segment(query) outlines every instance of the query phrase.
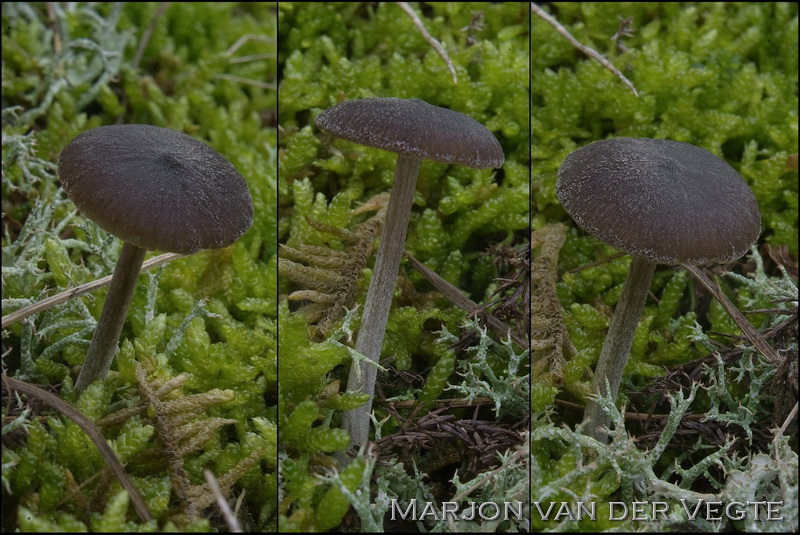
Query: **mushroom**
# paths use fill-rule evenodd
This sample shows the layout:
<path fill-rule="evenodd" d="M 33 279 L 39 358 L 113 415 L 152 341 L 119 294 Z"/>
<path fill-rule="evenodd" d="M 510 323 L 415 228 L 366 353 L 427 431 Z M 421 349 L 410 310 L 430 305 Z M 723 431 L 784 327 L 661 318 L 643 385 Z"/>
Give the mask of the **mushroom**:
<path fill-rule="evenodd" d="M 559 169 L 556 188 L 559 201 L 580 227 L 609 244 L 633 255 L 629 273 L 610 325 L 593 378 L 593 393 L 616 397 L 637 325 L 643 310 L 650 283 L 657 263 L 690 265 L 730 261 L 743 255 L 757 239 L 760 231 L 760 215 L 754 195 L 740 175 L 722 159 L 703 149 L 690 144 L 670 140 L 620 137 L 591 143 L 568 155 Z M 605 442 L 607 438 L 600 428 L 609 426 L 609 421 L 596 401 L 589 401 L 585 415 L 585 433 Z"/>
<path fill-rule="evenodd" d="M 95 128 L 78 135 L 58 155 L 59 178 L 67 194 L 79 209 L 103 229 L 124 241 L 100 318 L 85 361 L 75 386 L 79 393 L 95 380 L 105 378 L 114 357 L 125 317 L 146 250 L 153 250 L 190 254 L 202 249 L 226 247 L 238 239 L 252 225 L 253 205 L 247 184 L 231 163 L 207 145 L 187 135 L 169 129 L 146 125 L 115 125 Z"/>
<path fill-rule="evenodd" d="M 344 428 L 349 431 L 352 444 L 362 444 L 368 440 L 370 414 L 379 359 L 412 206 L 417 176 L 421 160 L 426 158 L 442 163 L 463 165 L 475 168 L 500 168 L 504 162 L 504 154 L 496 138 L 482 125 L 466 115 L 416 99 L 384 98 L 368 98 L 342 102 L 326 110 L 316 118 L 316 125 L 323 131 L 359 144 L 377 148 L 398 154 L 394 181 L 379 248 L 362 315 L 362 321 L 356 342 L 356 350 L 373 362 L 362 362 L 359 369 L 354 366 L 349 375 L 348 390 L 367 393 L 371 396 L 367 404 L 345 413 L 343 419 Z"/>

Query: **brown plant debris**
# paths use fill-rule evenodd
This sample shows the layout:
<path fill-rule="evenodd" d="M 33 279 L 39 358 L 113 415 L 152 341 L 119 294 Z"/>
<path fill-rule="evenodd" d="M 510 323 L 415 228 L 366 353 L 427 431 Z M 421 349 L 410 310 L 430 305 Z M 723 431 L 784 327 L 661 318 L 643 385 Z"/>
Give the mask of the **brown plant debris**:
<path fill-rule="evenodd" d="M 500 308 L 505 316 L 519 319 L 523 318 L 523 313 L 519 312 L 520 308 L 526 310 L 529 299 L 523 304 L 517 302 L 521 300 L 517 295 L 525 295 L 523 288 L 528 288 L 527 284 L 519 284 L 518 281 L 503 279 L 503 290 L 498 289 L 493 295 L 501 293 L 513 282 L 518 282 L 519 289 L 510 297 L 506 299 L 499 299 L 486 305 L 480 306 L 467 297 L 456 287 L 413 257 L 409 252 L 405 251 L 405 254 L 413 268 L 421 273 L 433 287 L 453 304 L 479 318 L 481 322 L 503 337 L 509 337 L 521 347 L 525 348 L 528 344 L 524 335 L 520 333 L 520 329 L 513 329 L 506 323 L 491 313 L 489 309 L 495 307 Z M 467 337 L 455 345 L 454 349 L 466 347 L 472 345 L 474 333 L 467 333 Z M 527 275 L 527 269 L 520 269 L 523 275 Z M 512 306 L 510 302 L 517 306 Z"/>
<path fill-rule="evenodd" d="M 514 330 L 518 338 L 527 339 L 531 310 L 530 259 L 530 249 L 527 243 L 520 252 L 517 248 L 506 245 L 495 245 L 489 248 L 488 253 L 494 256 L 493 262 L 501 276 L 494 280 L 499 284 L 492 294 L 488 303 L 481 307 L 483 312 L 492 314 L 507 324 L 514 326 Z M 524 344 L 520 347 L 529 347 L 529 344 Z"/>
<path fill-rule="evenodd" d="M 532 380 L 558 384 L 563 380 L 563 370 L 567 360 L 574 355 L 575 350 L 571 344 L 564 321 L 563 311 L 556 292 L 558 255 L 566 237 L 567 227 L 560 223 L 546 225 L 532 233 L 532 248 L 539 248 L 539 253 L 533 260 L 531 267 L 532 288 L 531 333 L 532 363 Z"/>
<path fill-rule="evenodd" d="M 106 461 L 107 465 L 105 470 L 113 473 L 127 492 L 141 520 L 147 522 L 151 520 L 150 514 L 136 487 L 132 483 L 119 460 L 96 425 L 91 422 L 88 418 L 69 404 L 58 397 L 35 386 L 3 375 L 3 384 L 11 390 L 22 392 L 30 396 L 37 398 L 66 416 L 88 435 Z M 68 479 L 73 479 L 70 473 Z"/>
<path fill-rule="evenodd" d="M 417 406 L 407 418 L 403 416 L 388 402 L 385 409 L 399 421 L 402 427 L 396 433 L 384 437 L 375 442 L 375 451 L 380 461 L 386 461 L 399 457 L 404 460 L 415 453 L 422 454 L 422 461 L 417 463 L 421 470 L 429 474 L 452 464 L 460 464 L 467 475 L 479 473 L 496 462 L 497 454 L 523 442 L 522 427 L 526 424 L 522 420 L 510 427 L 491 421 L 477 419 L 478 410 L 477 406 L 472 419 L 459 419 L 455 415 L 443 413 L 450 407 L 437 408 L 417 419 L 421 406 Z"/>
<path fill-rule="evenodd" d="M 237 420 L 204 417 L 210 408 L 232 400 L 234 396 L 233 391 L 216 389 L 203 393 L 181 396 L 175 391 L 186 382 L 186 375 L 182 374 L 165 381 L 154 375 L 148 375 L 147 369 L 155 368 L 153 363 L 142 364 L 137 362 L 135 372 L 140 400 L 130 408 L 123 409 L 107 416 L 97 423 L 101 427 L 121 424 L 133 416 L 142 415 L 153 425 L 160 443 L 134 456 L 129 462 L 129 466 L 136 466 L 138 471 L 157 470 L 165 464 L 176 500 L 177 512 L 172 518 L 179 526 L 188 524 L 200 517 L 203 511 L 216 502 L 216 494 L 209 487 L 208 483 L 192 484 L 184 468 L 186 456 L 200 451 L 217 430 L 222 426 L 237 423 Z M 264 453 L 264 448 L 255 450 L 218 478 L 219 492 L 223 494 L 230 492 L 232 487 L 245 473 L 256 464 Z"/>
<path fill-rule="evenodd" d="M 332 226 L 309 218 L 305 218 L 311 227 L 321 232 L 333 235 L 347 243 L 347 251 L 340 251 L 327 247 L 302 244 L 294 248 L 281 244 L 278 265 L 279 275 L 305 288 L 293 292 L 288 296 L 288 300 L 308 302 L 296 311 L 306 316 L 310 325 L 311 335 L 318 339 L 324 338 L 335 324 L 344 317 L 345 312 L 356 304 L 360 276 L 372 254 L 375 240 L 381 233 L 388 203 L 389 193 L 383 193 L 374 197 L 353 212 L 354 215 L 368 211 L 377 210 L 376 214 L 357 226 L 353 231 Z"/>
<path fill-rule="evenodd" d="M 447 52 L 442 44 L 436 39 L 430 35 L 419 17 L 410 5 L 406 2 L 395 2 L 412 20 L 414 25 L 423 37 L 439 55 L 443 60 L 450 74 L 454 84 L 458 84 L 457 72 Z"/>
<path fill-rule="evenodd" d="M 531 1 L 531 10 L 538 16 L 554 27 L 557 32 L 561 35 L 576 48 L 591 58 L 599 62 L 605 68 L 611 72 L 638 98 L 639 94 L 632 82 L 604 56 L 595 50 L 581 43 L 562 25 L 557 20 Z"/>
<path fill-rule="evenodd" d="M 706 419 L 704 414 L 685 414 L 678 429 L 669 446 L 670 449 L 692 451 L 701 437 L 706 441 L 721 446 L 733 440 L 731 447 L 750 451 L 754 448 L 767 452 L 774 437 L 773 431 L 785 424 L 798 399 L 797 362 L 798 311 L 796 307 L 784 311 L 785 319 L 762 334 L 781 358 L 775 374 L 763 388 L 762 393 L 775 400 L 771 417 L 751 426 L 752 439 L 748 438 L 745 430 L 738 426 Z M 657 380 L 651 385 L 631 394 L 630 407 L 649 416 L 640 420 L 644 432 L 636 439 L 645 447 L 652 447 L 661 436 L 670 407 L 669 396 L 681 390 L 686 396 L 693 384 L 704 382 L 705 366 L 715 366 L 718 356 L 726 366 L 731 365 L 743 357 L 744 350 L 733 341 L 731 346 L 725 347 L 706 357 L 668 368 L 667 375 Z M 788 433 L 797 433 L 797 420 L 789 423 Z M 757 358 L 755 354 L 749 358 Z"/>

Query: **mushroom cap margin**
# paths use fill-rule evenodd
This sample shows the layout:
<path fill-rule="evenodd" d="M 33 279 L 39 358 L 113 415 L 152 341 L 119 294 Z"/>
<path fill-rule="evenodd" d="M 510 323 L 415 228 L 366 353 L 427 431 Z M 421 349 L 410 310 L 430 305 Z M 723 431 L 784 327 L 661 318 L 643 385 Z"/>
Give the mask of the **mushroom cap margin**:
<path fill-rule="evenodd" d="M 382 98 L 373 97 L 342 102 L 322 112 L 316 119 L 316 125 L 323 131 L 359 144 L 421 159 L 430 159 L 441 163 L 458 164 L 476 168 L 501 168 L 505 160 L 503 151 L 494 135 L 480 123 L 467 115 L 445 108 L 432 105 L 420 99 Z"/>

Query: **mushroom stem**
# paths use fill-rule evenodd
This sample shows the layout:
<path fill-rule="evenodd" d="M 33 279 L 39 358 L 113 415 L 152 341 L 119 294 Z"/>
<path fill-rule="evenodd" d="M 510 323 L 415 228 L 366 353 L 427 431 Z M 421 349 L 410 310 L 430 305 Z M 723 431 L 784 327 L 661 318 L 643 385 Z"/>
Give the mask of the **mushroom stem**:
<path fill-rule="evenodd" d="M 349 432 L 352 444 L 362 444 L 368 441 L 371 409 L 378 363 L 402 254 L 415 191 L 420 159 L 398 154 L 393 187 L 391 193 L 381 240 L 363 311 L 361 325 L 356 343 L 356 350 L 376 364 L 360 362 L 360 372 L 353 366 L 348 377 L 348 391 L 367 393 L 371 396 L 364 406 L 343 413 L 343 428 Z"/>
<path fill-rule="evenodd" d="M 98 323 L 86 358 L 75 385 L 76 392 L 81 392 L 94 381 L 105 377 L 110 367 L 117 348 L 122 328 L 146 251 L 128 242 L 124 242 Z"/>
<path fill-rule="evenodd" d="M 626 363 L 628 358 L 636 328 L 641 316 L 652 279 L 656 264 L 642 257 L 633 256 L 628 276 L 624 285 L 622 293 L 613 315 L 611 324 L 598 361 L 593 380 L 593 392 L 602 395 L 607 395 L 606 384 L 607 379 L 611 398 L 616 398 Z M 605 442 L 609 437 L 599 429 L 609 426 L 610 420 L 596 401 L 588 401 L 584 418 L 585 426 L 584 431 L 586 435 Z"/>

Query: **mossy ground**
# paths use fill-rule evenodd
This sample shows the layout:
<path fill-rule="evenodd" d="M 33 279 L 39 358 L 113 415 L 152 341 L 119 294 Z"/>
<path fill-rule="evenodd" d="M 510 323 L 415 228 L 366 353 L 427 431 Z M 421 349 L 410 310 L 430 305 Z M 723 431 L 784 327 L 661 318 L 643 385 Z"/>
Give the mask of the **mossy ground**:
<path fill-rule="evenodd" d="M 423 447 L 410 448 L 400 463 L 379 468 L 359 460 L 335 477 L 331 454 L 347 445 L 338 425 L 341 412 L 364 400 L 340 394 L 350 358 L 348 337 L 357 325 L 357 314 L 342 319 L 322 344 L 283 299 L 297 287 L 283 281 L 278 308 L 276 241 L 345 250 L 345 242 L 320 227 L 357 229 L 371 214 L 353 214 L 355 206 L 390 188 L 395 156 L 326 137 L 312 125 L 315 115 L 342 99 L 375 96 L 415 97 L 468 114 L 495 132 L 506 153 L 507 163 L 498 173 L 424 163 L 406 249 L 480 304 L 488 303 L 513 249 L 526 248 L 530 213 L 535 231 L 560 222 L 569 226 L 553 287 L 577 353 L 567 364 L 560 383 L 532 379 L 531 495 L 534 500 L 600 499 L 601 515 L 611 500 L 694 497 L 699 491 L 730 499 L 783 499 L 786 530 L 797 529 L 797 480 L 796 423 L 771 442 L 796 400 L 797 130 L 797 6 L 792 3 L 553 3 L 545 5 L 578 39 L 609 57 L 641 91 L 637 99 L 609 72 L 573 48 L 546 23 L 533 16 L 531 44 L 526 3 L 444 3 L 414 4 L 429 32 L 444 43 L 459 73 L 454 86 L 442 61 L 394 3 L 172 3 L 160 17 L 137 65 L 137 45 L 161 4 L 34 4 L 3 3 L 3 313 L 111 272 L 121 244 L 80 216 L 58 186 L 55 162 L 61 148 L 83 130 L 120 121 L 171 127 L 202 139 L 228 158 L 247 179 L 256 205 L 254 226 L 233 248 L 194 255 L 140 278 L 117 361 L 106 383 L 76 396 L 72 387 L 104 299 L 105 289 L 65 303 L 2 330 L 4 373 L 47 387 L 95 421 L 137 402 L 136 361 L 160 369 L 150 379 L 163 382 L 185 372 L 187 381 L 163 403 L 197 394 L 192 431 L 210 436 L 183 460 L 188 484 L 201 484 L 203 468 L 234 475 L 248 530 L 286 530 L 340 527 L 353 499 L 363 530 L 382 525 L 386 496 L 439 500 L 463 494 L 487 502 L 527 493 L 527 451 L 507 445 L 485 459 L 467 458 L 450 436 L 437 457 Z M 748 317 L 787 361 L 775 368 L 734 337 L 741 333 L 729 316 L 682 271 L 662 266 L 657 272 L 623 385 L 628 409 L 670 416 L 623 420 L 633 439 L 620 433 L 608 448 L 596 446 L 574 431 L 589 384 L 586 372 L 596 358 L 629 261 L 574 226 L 555 198 L 556 170 L 565 156 L 580 145 L 611 136 L 665 137 L 697 144 L 725 158 L 752 185 L 762 213 L 763 233 L 752 255 L 712 273 L 741 310 L 766 309 Z M 176 498 L 170 472 L 146 451 L 160 440 L 154 414 L 138 414 L 104 431 L 131 473 L 156 521 L 141 524 L 115 481 L 100 473 L 105 463 L 80 429 L 58 414 L 8 395 L 3 412 L 3 531 L 207 529 L 222 522 L 182 518 L 186 505 Z M 525 354 L 463 326 L 465 314 L 442 299 L 405 262 L 387 337 L 392 374 L 382 374 L 383 394 L 401 408 L 395 415 L 377 406 L 381 436 L 396 441 L 400 420 L 411 416 L 422 428 L 438 415 L 495 426 L 485 439 L 525 424 Z M 637 524 L 533 520 L 530 530 L 680 529 L 684 519 L 676 506 L 671 520 Z M 477 420 L 464 410 L 433 413 L 425 421 L 405 407 L 421 399 L 426 410 L 473 397 L 488 399 Z M 276 427 L 280 419 L 283 467 L 279 510 Z M 620 30 L 620 18 L 630 17 L 631 33 L 617 44 L 608 39 Z M 728 529 L 760 530 L 773 526 L 742 521 L 725 524 Z M 524 530 L 524 523 L 486 524 L 485 530 Z M 370 263 L 360 274 L 357 302 L 363 303 Z M 262 459 L 240 474 L 234 467 L 254 454 Z M 280 315 L 281 390 L 275 376 Z M 225 52 L 244 35 L 254 36 L 229 57 Z M 453 529 L 430 522 L 417 529 Z"/>
<path fill-rule="evenodd" d="M 181 259 L 141 277 L 123 332 L 120 352 L 107 380 L 77 396 L 72 388 L 104 300 L 104 289 L 36 314 L 3 330 L 3 373 L 43 386 L 76 406 L 93 421 L 136 403 L 146 388 L 135 379 L 135 362 L 151 367 L 150 388 L 184 373 L 184 384 L 162 401 L 195 403 L 164 418 L 164 414 L 145 413 L 103 428 L 106 437 L 125 463 L 155 520 L 141 523 L 116 482 L 103 474 L 104 462 L 86 436 L 67 418 L 9 395 L 3 408 L 3 531 L 114 530 L 135 531 L 205 530 L 225 525 L 214 513 L 188 515 L 205 491 L 187 498 L 173 488 L 178 482 L 193 487 L 204 483 L 203 469 L 232 477 L 231 495 L 244 495 L 240 515 L 250 531 L 275 529 L 276 477 L 276 206 L 276 46 L 277 20 L 275 3 L 3 3 L 3 314 L 42 298 L 111 273 L 121 245 L 77 212 L 57 183 L 56 155 L 74 136 L 93 127 L 121 123 L 143 123 L 174 129 L 201 139 L 229 159 L 247 180 L 255 206 L 254 226 L 233 246 Z M 183 474 L 158 462 L 165 454 L 146 451 L 155 446 L 182 452 Z M 182 440 L 165 446 L 165 433 L 181 424 Z M 152 34 L 139 55 L 138 47 L 152 21 Z"/>
<path fill-rule="evenodd" d="M 363 222 L 375 213 L 354 216 L 354 208 L 391 188 L 396 155 L 335 139 L 318 131 L 313 122 L 318 113 L 342 100 L 374 97 L 417 98 L 470 115 L 495 134 L 505 151 L 506 163 L 501 170 L 478 170 L 423 161 L 405 249 L 481 305 L 487 304 L 499 283 L 493 279 L 511 272 L 500 264 L 501 256 L 527 251 L 529 203 L 528 6 L 521 3 L 434 3 L 413 5 L 429 32 L 444 44 L 456 68 L 459 84 L 454 84 L 444 63 L 396 3 L 285 3 L 279 5 L 280 124 L 279 241 L 293 248 L 308 244 L 356 254 L 346 240 L 318 224 L 361 232 Z M 467 315 L 442 297 L 404 260 L 383 350 L 383 362 L 391 371 L 379 374 L 379 396 L 392 402 L 373 405 L 380 425 L 378 454 L 405 462 L 392 468 L 379 467 L 361 499 L 373 506 L 357 508 L 362 529 L 382 524 L 387 508 L 380 496 L 415 497 L 445 501 L 459 493 L 458 473 L 465 484 L 477 474 L 504 464 L 492 452 L 479 462 L 455 435 L 433 440 L 433 434 L 403 450 L 401 424 L 407 417 L 409 430 L 439 402 L 493 393 L 500 415 L 494 412 L 492 402 L 478 413 L 478 419 L 521 433 L 527 418 L 527 357 L 517 366 L 522 352 L 488 340 L 465 351 L 482 337 L 474 333 L 453 348 Z M 306 318 L 283 300 L 280 309 L 280 396 L 284 486 L 281 528 L 288 530 L 328 529 L 338 525 L 350 505 L 338 488 L 313 477 L 334 467 L 332 453 L 346 447 L 348 438 L 339 431 L 341 412 L 364 402 L 362 397 L 342 396 L 351 358 L 344 344 L 359 320 L 356 316 L 321 342 L 309 338 Z M 506 462 L 508 471 L 478 491 L 497 498 L 527 477 L 526 463 Z M 374 255 L 356 274 L 359 293 L 349 307 L 363 303 Z M 341 476 L 351 491 L 362 484 L 361 473 L 370 466 L 352 463 Z M 281 299 L 302 287 L 281 277 Z M 471 418 L 475 408 L 443 412 L 447 418 Z M 518 529 L 520 524 L 506 523 L 493 530 Z M 411 405 L 424 401 L 424 410 L 411 413 Z M 456 334 L 456 340 L 442 339 L 442 330 Z M 512 451 L 513 440 L 495 451 Z M 520 382 L 517 391 L 499 385 Z M 321 440 L 308 442 L 309 431 Z M 445 390 L 452 383 L 462 390 Z"/>
<path fill-rule="evenodd" d="M 609 71 L 573 47 L 546 22 L 534 16 L 532 30 L 532 166 L 533 230 L 545 234 L 558 222 L 569 227 L 558 261 L 556 289 L 569 337 L 577 351 L 555 381 L 552 375 L 533 378 L 534 424 L 533 500 L 570 500 L 618 501 L 667 499 L 675 516 L 667 521 L 645 523 L 531 519 L 533 529 L 601 530 L 607 528 L 652 530 L 674 529 L 687 518 L 678 512 L 677 499 L 704 492 L 731 499 L 731 473 L 752 482 L 754 468 L 766 453 L 773 470 L 796 471 L 796 451 L 785 446 L 786 437 L 796 440 L 796 423 L 773 445 L 774 430 L 783 424 L 797 397 L 797 382 L 785 380 L 797 355 L 797 288 L 797 117 L 798 31 L 796 3 L 644 3 L 554 2 L 542 6 L 583 43 L 605 55 L 630 79 L 641 95 L 637 98 Z M 751 255 L 725 266 L 709 266 L 716 280 L 741 310 L 769 310 L 746 316 L 787 359 L 779 367 L 768 363 L 738 338 L 741 333 L 733 321 L 687 272 L 668 266 L 658 267 L 617 401 L 649 417 L 624 419 L 633 440 L 620 436 L 608 449 L 586 444 L 579 436 L 556 429 L 559 424 L 578 425 L 591 379 L 585 371 L 595 363 L 631 260 L 578 228 L 555 199 L 557 169 L 570 151 L 594 141 L 618 136 L 665 138 L 696 144 L 722 157 L 736 169 L 753 189 L 762 215 L 762 234 Z M 763 479 L 752 496 L 786 501 L 787 520 L 780 530 L 797 526 L 797 480 Z M 688 397 L 693 385 L 701 385 L 692 403 L 667 419 L 673 404 L 669 396 L 680 390 Z M 768 525 L 725 523 L 747 529 L 769 529 Z M 697 523 L 696 527 L 707 530 L 712 524 Z M 534 351 L 534 362 L 544 354 Z"/>

